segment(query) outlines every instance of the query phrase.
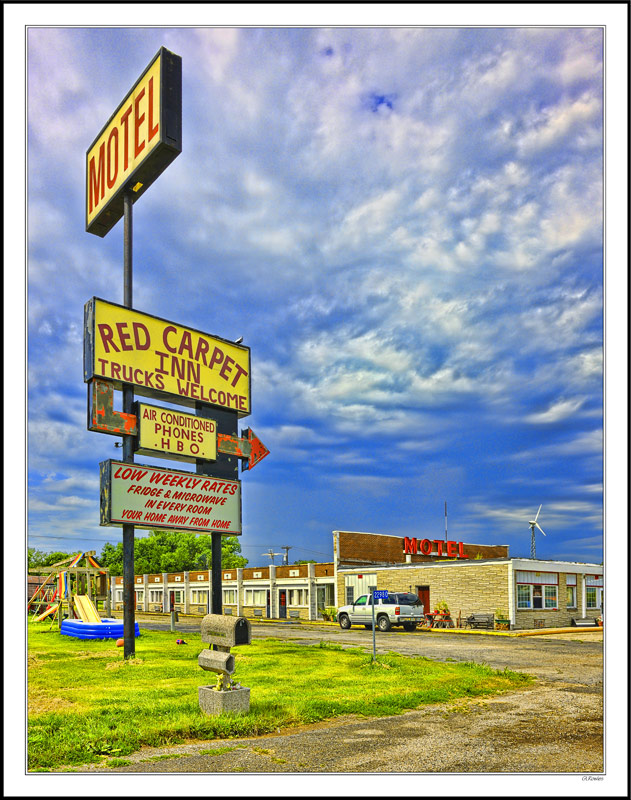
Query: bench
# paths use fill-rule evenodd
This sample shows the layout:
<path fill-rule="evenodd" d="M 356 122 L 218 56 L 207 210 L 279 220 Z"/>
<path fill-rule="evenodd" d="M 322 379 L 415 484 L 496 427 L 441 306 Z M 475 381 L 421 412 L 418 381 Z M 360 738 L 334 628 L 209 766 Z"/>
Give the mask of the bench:
<path fill-rule="evenodd" d="M 465 619 L 465 623 L 466 627 L 484 629 L 494 629 L 494 614 L 485 614 L 479 613 L 477 614 L 472 614 Z"/>
<path fill-rule="evenodd" d="M 593 627 L 597 626 L 597 620 L 590 618 L 572 618 L 571 622 L 572 626 L 581 627 Z"/>

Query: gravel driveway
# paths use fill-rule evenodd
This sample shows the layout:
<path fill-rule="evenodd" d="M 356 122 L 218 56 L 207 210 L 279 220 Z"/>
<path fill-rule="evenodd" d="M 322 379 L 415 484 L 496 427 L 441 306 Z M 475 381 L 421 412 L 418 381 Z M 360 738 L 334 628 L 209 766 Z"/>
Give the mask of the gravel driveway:
<path fill-rule="evenodd" d="M 521 638 L 422 632 L 409 633 L 398 631 L 377 634 L 377 652 L 393 651 L 439 660 L 472 661 L 529 673 L 539 679 L 531 687 L 492 698 L 465 700 L 453 706 L 433 705 L 397 716 L 370 719 L 342 718 L 297 729 L 288 729 L 263 737 L 193 743 L 169 748 L 147 748 L 126 758 L 133 763 L 115 768 L 84 767 L 80 772 L 133 773 L 371 773 L 603 773 L 603 679 L 602 632 L 577 632 Z M 338 627 L 261 623 L 252 625 L 253 638 L 277 637 L 316 645 L 323 639 L 354 647 L 372 648 L 372 632 L 360 628 L 342 632 Z M 199 622 L 178 622 L 177 631 L 198 629 Z M 148 629 L 163 623 L 140 623 Z"/>

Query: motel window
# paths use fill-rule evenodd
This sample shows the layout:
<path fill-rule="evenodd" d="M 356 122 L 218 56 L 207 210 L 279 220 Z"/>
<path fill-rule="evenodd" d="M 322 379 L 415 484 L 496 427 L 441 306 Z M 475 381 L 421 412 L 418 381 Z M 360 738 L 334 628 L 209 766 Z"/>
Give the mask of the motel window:
<path fill-rule="evenodd" d="M 151 603 L 161 603 L 163 594 L 161 590 L 150 590 L 149 594 Z"/>
<path fill-rule="evenodd" d="M 183 601 L 183 591 L 181 590 L 176 590 L 173 592 L 174 598 L 174 602 L 177 603 L 182 603 Z"/>
<path fill-rule="evenodd" d="M 237 589 L 223 589 L 223 603 L 227 605 L 237 605 Z"/>
<path fill-rule="evenodd" d="M 557 586 L 544 586 L 544 607 L 548 609 L 554 609 L 558 607 L 557 598 Z"/>
<path fill-rule="evenodd" d="M 346 604 L 349 605 L 353 603 L 354 597 L 354 588 L 351 586 L 346 586 Z"/>
<path fill-rule="evenodd" d="M 307 589 L 290 589 L 288 593 L 289 594 L 288 605 L 295 606 L 307 605 Z"/>
<path fill-rule="evenodd" d="M 207 605 L 208 601 L 208 590 L 200 590 L 192 589 L 192 603 L 199 605 Z"/>
<path fill-rule="evenodd" d="M 599 575 L 585 575 L 586 591 L 586 607 L 589 609 L 598 609 L 602 607 L 603 577 Z"/>
<path fill-rule="evenodd" d="M 121 589 L 116 591 L 116 602 L 123 602 L 123 590 Z"/>
<path fill-rule="evenodd" d="M 555 609 L 558 607 L 557 600 L 557 586 L 528 585 L 518 585 L 517 590 L 517 607 L 521 609 Z"/>
<path fill-rule="evenodd" d="M 602 604 L 602 588 L 588 586 L 586 589 L 586 607 L 589 609 L 597 609 L 601 608 Z"/>
<path fill-rule="evenodd" d="M 521 609 L 528 609 L 532 607 L 531 602 L 531 595 L 530 593 L 531 587 L 527 585 L 517 585 L 517 607 Z"/>
<path fill-rule="evenodd" d="M 566 585 L 567 589 L 566 596 L 566 604 L 567 608 L 577 608 L 577 578 L 576 574 L 566 574 Z"/>
<path fill-rule="evenodd" d="M 517 571 L 516 575 L 517 585 L 517 609 L 558 609 L 558 574 L 526 571 Z"/>
<path fill-rule="evenodd" d="M 136 600 L 137 603 L 143 603 L 144 601 L 144 591 L 142 590 L 135 590 Z"/>
<path fill-rule="evenodd" d="M 250 606 L 257 606 L 266 605 L 266 589 L 245 589 L 245 605 Z"/>

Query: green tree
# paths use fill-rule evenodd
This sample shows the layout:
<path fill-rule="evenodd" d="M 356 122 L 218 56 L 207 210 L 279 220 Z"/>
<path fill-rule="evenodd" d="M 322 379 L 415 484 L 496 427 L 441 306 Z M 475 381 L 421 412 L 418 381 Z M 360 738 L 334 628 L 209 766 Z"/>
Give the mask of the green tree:
<path fill-rule="evenodd" d="M 212 563 L 211 537 L 192 533 L 172 531 L 154 530 L 147 537 L 135 538 L 134 555 L 134 574 L 156 574 L 166 572 L 177 572 L 210 568 Z M 241 547 L 238 538 L 234 536 L 222 536 L 222 568 L 242 567 L 248 563 L 246 558 L 241 555 Z M 103 547 L 99 561 L 104 566 L 108 567 L 112 575 L 123 575 L 123 552 L 122 541 L 115 545 L 108 543 Z"/>
<path fill-rule="evenodd" d="M 36 569 L 45 565 L 47 554 L 43 551 L 33 548 L 28 548 L 28 569 Z"/>
<path fill-rule="evenodd" d="M 104 545 L 100 556 L 98 560 L 101 565 L 108 568 L 112 575 L 122 575 L 123 555 L 123 549 L 122 542 L 119 542 L 115 545 L 108 542 Z"/>
<path fill-rule="evenodd" d="M 61 551 L 57 551 L 52 553 L 47 554 L 44 562 L 44 566 L 53 566 L 53 565 L 73 557 L 77 553 L 70 553 Z"/>

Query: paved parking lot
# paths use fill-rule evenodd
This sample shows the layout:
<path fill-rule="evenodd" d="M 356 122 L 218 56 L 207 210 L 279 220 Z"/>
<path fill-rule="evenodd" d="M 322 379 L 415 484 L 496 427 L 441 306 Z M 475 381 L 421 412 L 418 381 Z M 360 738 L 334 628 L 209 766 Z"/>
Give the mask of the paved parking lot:
<path fill-rule="evenodd" d="M 297 730 L 283 730 L 274 735 L 238 740 L 204 742 L 169 748 L 148 748 L 128 758 L 134 763 L 111 770 L 86 768 L 85 772 L 206 773 L 240 772 L 255 773 L 546 773 L 600 773 L 603 769 L 603 677 L 602 632 L 587 633 L 579 629 L 574 633 L 523 638 L 394 631 L 376 636 L 378 653 L 388 650 L 440 660 L 475 661 L 500 669 L 508 668 L 530 673 L 539 679 L 533 687 L 488 699 L 474 699 L 450 708 L 438 705 L 392 717 L 372 719 L 343 718 Z M 253 638 L 273 637 L 301 641 L 308 647 L 326 639 L 347 646 L 372 648 L 372 632 L 360 628 L 343 631 L 336 626 L 256 623 L 252 626 Z M 199 621 L 181 620 L 176 629 L 183 633 L 197 628 Z M 234 748 L 227 752 L 200 754 L 200 750 L 221 750 L 227 746 Z M 147 760 L 166 755 L 175 757 L 164 760 Z"/>

